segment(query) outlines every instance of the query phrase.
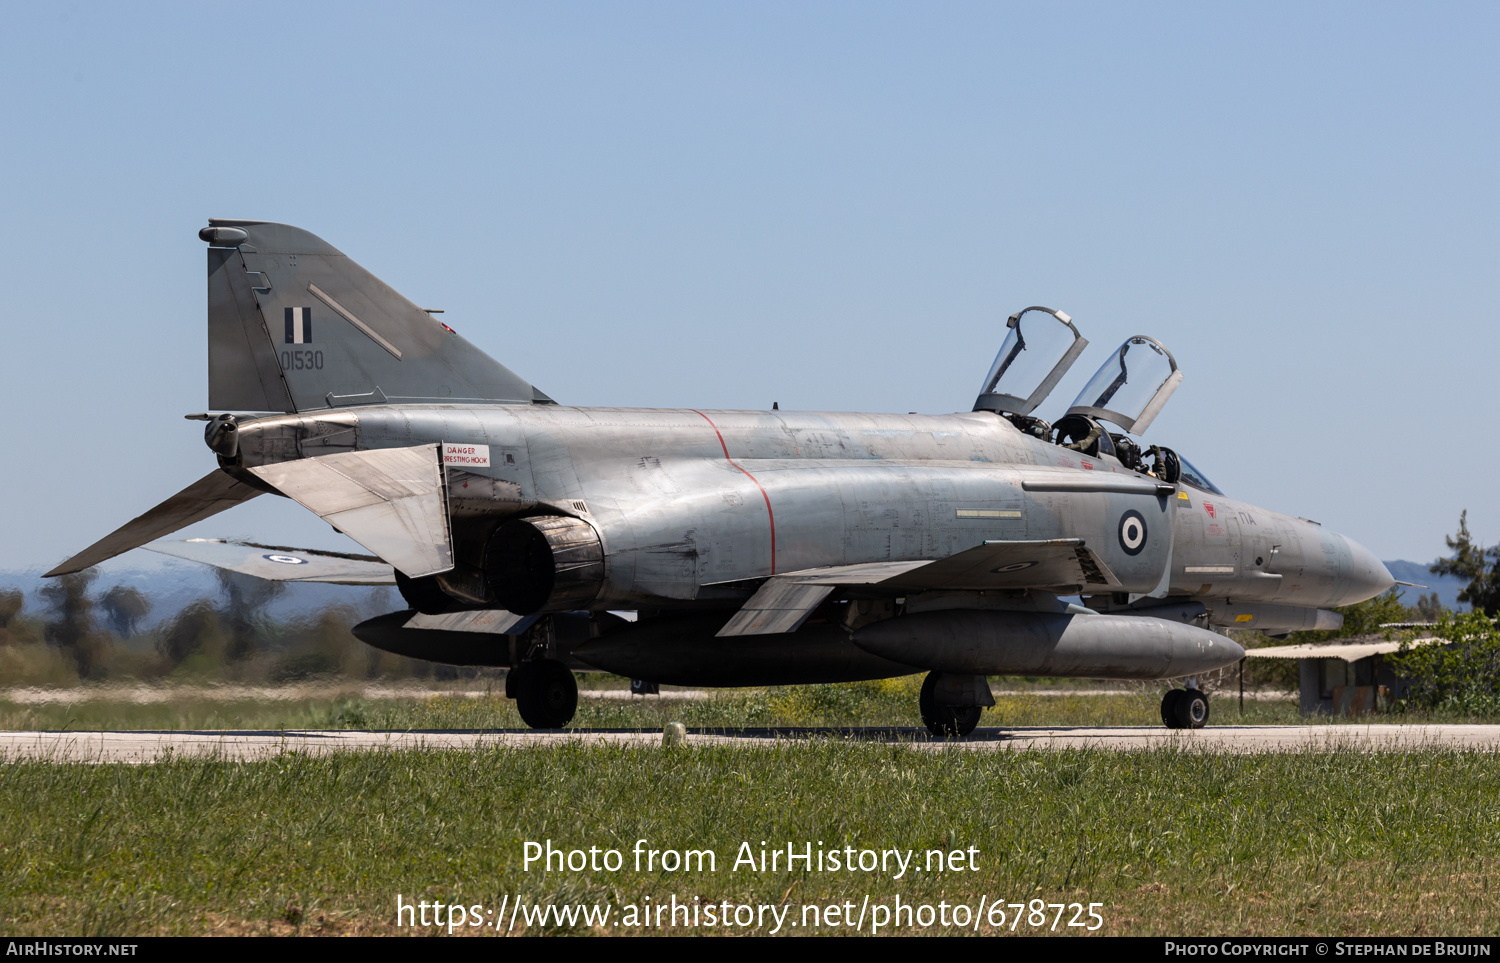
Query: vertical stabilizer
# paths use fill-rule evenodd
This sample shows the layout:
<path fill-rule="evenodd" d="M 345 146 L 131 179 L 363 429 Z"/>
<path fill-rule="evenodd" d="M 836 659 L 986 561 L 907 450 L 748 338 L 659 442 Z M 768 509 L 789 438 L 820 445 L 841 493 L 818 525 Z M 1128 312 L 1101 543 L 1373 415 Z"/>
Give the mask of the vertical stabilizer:
<path fill-rule="evenodd" d="M 295 411 L 281 371 L 277 355 L 249 285 L 240 253 L 234 248 L 209 247 L 208 255 L 209 409 L 223 411 Z"/>
<path fill-rule="evenodd" d="M 292 226 L 262 221 L 213 219 L 199 236 L 208 243 L 209 404 L 213 410 L 301 411 L 385 403 L 550 403 L 550 399 L 500 363 L 496 362 L 320 238 Z"/>

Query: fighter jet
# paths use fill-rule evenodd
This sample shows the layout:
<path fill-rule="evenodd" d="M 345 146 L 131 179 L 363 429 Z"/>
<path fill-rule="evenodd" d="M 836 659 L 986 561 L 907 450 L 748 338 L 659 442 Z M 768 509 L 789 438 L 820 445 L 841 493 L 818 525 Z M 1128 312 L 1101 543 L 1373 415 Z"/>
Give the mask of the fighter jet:
<path fill-rule="evenodd" d="M 1187 681 L 1166 691 L 1160 711 L 1167 727 L 1202 727 L 1210 708 L 1195 676 L 1239 661 L 1244 649 L 1219 630 L 1246 627 L 1275 635 L 1342 624 L 1333 608 L 1379 595 L 1394 579 L 1365 547 L 1316 523 L 1231 499 L 1176 451 L 1139 440 L 1184 377 L 1170 351 L 1149 336 L 1130 337 L 1111 353 L 1055 426 L 1033 414 L 1088 344 L 1065 312 L 1033 306 L 1008 317 L 1004 340 L 971 411 L 948 415 L 570 407 L 558 403 L 315 235 L 285 224 L 213 218 L 198 236 L 207 243 L 209 397 L 205 440 L 219 467 L 47 574 L 66 575 L 141 546 L 266 578 L 395 585 L 408 607 L 355 626 L 364 643 L 403 655 L 452 664 L 508 667 L 506 692 L 531 727 L 561 728 L 575 715 L 577 665 L 627 675 L 638 685 L 745 686 L 846 682 L 924 673 L 920 714 L 934 735 L 966 736 L 992 701 L 986 675 Z M 368 557 L 211 540 L 159 541 L 179 529 L 265 493 L 291 498 L 369 550 Z"/>

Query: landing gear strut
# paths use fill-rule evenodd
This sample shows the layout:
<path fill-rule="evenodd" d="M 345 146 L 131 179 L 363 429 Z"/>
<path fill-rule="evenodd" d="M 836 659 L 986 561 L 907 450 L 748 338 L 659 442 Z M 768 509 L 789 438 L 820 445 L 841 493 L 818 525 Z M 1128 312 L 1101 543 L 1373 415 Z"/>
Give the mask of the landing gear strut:
<path fill-rule="evenodd" d="M 937 703 L 936 690 L 940 673 L 931 671 L 925 679 L 919 697 L 919 706 L 922 720 L 931 734 L 938 737 L 965 737 L 975 729 L 984 708 L 978 705 L 966 706 L 956 706 Z"/>
<path fill-rule="evenodd" d="M 555 729 L 565 727 L 575 714 L 578 696 L 576 681 L 571 670 L 561 662 L 553 659 L 540 659 L 529 662 L 524 662 L 511 669 L 507 679 L 507 695 L 514 695 L 519 713 L 526 724 L 535 729 Z"/>
<path fill-rule="evenodd" d="M 1210 712 L 1208 698 L 1204 693 L 1195 688 L 1183 689 L 1171 689 L 1164 696 L 1161 703 L 1161 716 L 1166 727 L 1171 729 L 1202 728 L 1207 722 Z"/>

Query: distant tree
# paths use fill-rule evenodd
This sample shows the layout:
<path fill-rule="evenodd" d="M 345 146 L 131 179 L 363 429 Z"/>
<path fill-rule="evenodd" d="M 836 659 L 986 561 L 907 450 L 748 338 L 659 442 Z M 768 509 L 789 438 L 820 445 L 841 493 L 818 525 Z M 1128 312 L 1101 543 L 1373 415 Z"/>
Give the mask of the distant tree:
<path fill-rule="evenodd" d="M 1458 594 L 1458 602 L 1470 604 L 1476 610 L 1494 618 L 1500 611 L 1500 546 L 1485 547 L 1474 542 L 1467 526 L 1467 511 L 1463 510 L 1458 532 L 1455 536 L 1445 536 L 1445 541 L 1452 554 L 1450 558 L 1439 560 L 1428 569 L 1434 574 L 1455 576 L 1469 581 L 1467 587 Z"/>
<path fill-rule="evenodd" d="M 44 625 L 44 638 L 50 643 L 69 653 L 77 663 L 79 675 L 84 678 L 94 677 L 102 667 L 101 661 L 108 643 L 98 630 L 94 616 L 95 601 L 88 595 L 88 589 L 99 573 L 95 567 L 80 572 L 62 576 L 49 581 L 39 592 L 51 611 Z"/>
<path fill-rule="evenodd" d="M 99 599 L 110 627 L 122 638 L 133 636 L 140 621 L 151 609 L 151 601 L 136 588 L 122 585 L 115 585 Z"/>
<path fill-rule="evenodd" d="M 8 627 L 9 623 L 20 613 L 24 606 L 24 593 L 18 589 L 0 590 L 0 628 Z"/>
<path fill-rule="evenodd" d="M 1388 658 L 1397 674 L 1410 680 L 1411 690 L 1403 701 L 1413 708 L 1453 710 L 1493 718 L 1500 714 L 1500 633 L 1487 616 L 1476 611 L 1444 619 L 1431 634 L 1450 643 L 1403 647 L 1402 651 Z"/>
<path fill-rule="evenodd" d="M 1401 602 L 1401 589 L 1393 586 L 1389 591 L 1366 601 L 1335 609 L 1344 617 L 1343 625 L 1338 630 L 1309 631 L 1293 632 L 1286 640 L 1287 644 L 1306 644 L 1326 642 L 1333 639 L 1381 633 L 1380 625 L 1416 620 L 1416 610 L 1408 607 Z"/>
<path fill-rule="evenodd" d="M 1429 593 L 1425 593 L 1420 596 L 1415 607 L 1420 621 L 1437 622 L 1444 616 L 1450 614 L 1439 598 L 1436 591 Z"/>
<path fill-rule="evenodd" d="M 0 590 L 0 644 L 10 644 L 9 628 L 10 624 L 20 613 L 24 606 L 24 593 L 18 589 Z"/>
<path fill-rule="evenodd" d="M 183 608 L 158 630 L 156 646 L 159 653 L 174 668 L 188 657 L 206 648 L 213 648 L 218 639 L 220 630 L 219 613 L 208 599 L 199 599 Z"/>
<path fill-rule="evenodd" d="M 268 619 L 264 608 L 285 590 L 285 583 L 255 577 L 224 569 L 215 569 L 223 597 L 223 604 L 220 610 L 220 620 L 227 637 L 226 659 L 233 661 L 246 658 L 253 654 Z"/>

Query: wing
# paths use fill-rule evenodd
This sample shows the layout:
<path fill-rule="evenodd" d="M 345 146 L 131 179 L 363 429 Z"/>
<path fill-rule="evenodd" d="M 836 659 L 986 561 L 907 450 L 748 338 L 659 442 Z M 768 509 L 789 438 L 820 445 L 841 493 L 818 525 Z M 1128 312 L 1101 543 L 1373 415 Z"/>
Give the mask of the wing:
<path fill-rule="evenodd" d="M 1079 538 L 1025 541 L 988 541 L 973 548 L 883 579 L 874 584 L 891 589 L 918 590 L 962 590 L 1037 589 L 1071 592 L 1086 586 L 1104 591 L 1115 590 L 1123 587 L 1101 558 Z"/>
<path fill-rule="evenodd" d="M 51 570 L 43 577 L 51 577 L 77 572 L 169 534 L 262 494 L 260 490 L 237 480 L 220 470 L 216 470 Z"/>
<path fill-rule="evenodd" d="M 279 491 L 303 505 L 404 574 L 413 578 L 450 571 L 454 566 L 448 511 L 442 486 L 442 468 L 437 446 L 429 444 L 408 448 L 345 452 L 251 468 L 252 472 Z"/>
<path fill-rule="evenodd" d="M 1104 562 L 1079 538 L 1045 540 L 991 541 L 942 559 L 858 564 L 788 573 L 769 578 L 717 634 L 721 637 L 794 632 L 836 587 L 870 586 L 891 591 L 1037 589 L 1067 593 L 1089 586 L 1093 591 L 1113 591 L 1123 587 Z"/>
<path fill-rule="evenodd" d="M 390 585 L 395 583 L 393 567 L 375 557 L 212 539 L 189 539 L 185 540 L 151 542 L 143 547 L 151 551 L 269 580 L 299 582 L 315 582 L 350 585 Z"/>

